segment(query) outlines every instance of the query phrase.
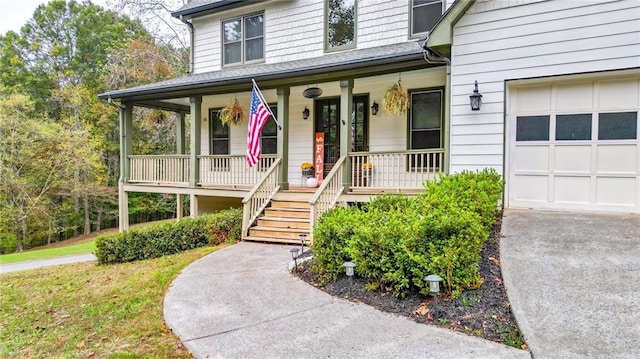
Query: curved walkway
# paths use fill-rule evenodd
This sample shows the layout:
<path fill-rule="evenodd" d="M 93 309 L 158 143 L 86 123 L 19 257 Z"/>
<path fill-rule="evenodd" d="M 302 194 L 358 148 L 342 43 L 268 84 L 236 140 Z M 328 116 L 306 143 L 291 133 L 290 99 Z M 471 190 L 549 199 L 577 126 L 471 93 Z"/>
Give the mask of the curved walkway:
<path fill-rule="evenodd" d="M 501 259 L 504 282 L 514 315 L 535 359 L 552 358 L 624 358 L 635 359 L 640 358 L 640 216 L 516 210 L 507 210 L 502 223 Z"/>
<path fill-rule="evenodd" d="M 331 296 L 292 276 L 287 270 L 291 247 L 242 242 L 213 253 L 188 266 L 174 281 L 165 298 L 164 315 L 168 326 L 178 335 L 189 350 L 199 358 L 461 358 L 532 358 L 528 352 L 444 329 L 417 323 L 408 319 L 379 311 L 367 305 L 354 303 Z"/>

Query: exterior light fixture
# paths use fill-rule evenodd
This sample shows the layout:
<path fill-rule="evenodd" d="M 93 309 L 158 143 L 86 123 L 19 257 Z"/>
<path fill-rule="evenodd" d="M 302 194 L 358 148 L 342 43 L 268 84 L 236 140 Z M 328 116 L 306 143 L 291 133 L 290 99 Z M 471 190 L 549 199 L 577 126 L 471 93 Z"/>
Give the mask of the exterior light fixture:
<path fill-rule="evenodd" d="M 481 106 L 482 100 L 482 94 L 479 93 L 478 88 L 478 83 L 476 80 L 474 89 L 473 94 L 469 96 L 470 98 L 470 102 L 471 110 L 474 111 L 479 111 Z"/>
<path fill-rule="evenodd" d="M 352 286 L 355 265 L 353 262 L 344 262 L 343 266 L 345 267 L 345 274 L 347 275 L 349 282 L 349 298 L 351 298 Z"/>
<path fill-rule="evenodd" d="M 306 235 L 305 233 L 302 233 L 298 236 L 300 236 L 301 244 L 301 251 L 300 255 L 302 255 L 304 252 L 304 247 Z"/>
<path fill-rule="evenodd" d="M 310 114 L 310 110 L 309 110 L 306 105 L 302 113 L 304 121 L 308 119 Z"/>
<path fill-rule="evenodd" d="M 429 290 L 432 295 L 433 295 L 434 299 L 434 303 L 433 307 L 434 311 L 433 319 L 437 321 L 437 294 L 439 293 L 440 289 L 440 283 L 442 280 L 442 278 L 436 274 L 432 274 L 425 277 L 425 282 L 426 280 L 429 284 Z"/>
<path fill-rule="evenodd" d="M 372 115 L 377 115 L 379 109 L 379 105 L 378 103 L 374 101 L 371 107 L 371 111 Z"/>
<path fill-rule="evenodd" d="M 305 98 L 309 98 L 311 99 L 316 98 L 322 95 L 322 91 L 320 88 L 316 87 L 310 87 L 303 91 L 303 95 Z"/>
<path fill-rule="evenodd" d="M 299 249 L 297 248 L 294 248 L 290 249 L 291 254 L 294 261 L 295 267 L 296 272 L 298 272 L 297 261 Z"/>

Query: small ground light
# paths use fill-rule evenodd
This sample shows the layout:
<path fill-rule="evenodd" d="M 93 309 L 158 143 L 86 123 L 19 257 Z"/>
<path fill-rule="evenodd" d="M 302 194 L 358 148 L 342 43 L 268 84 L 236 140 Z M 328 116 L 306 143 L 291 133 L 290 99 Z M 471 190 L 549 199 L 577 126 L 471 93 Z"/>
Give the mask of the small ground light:
<path fill-rule="evenodd" d="M 439 283 L 442 281 L 442 278 L 436 274 L 431 274 L 433 275 L 428 275 L 425 279 L 429 284 L 429 290 L 432 294 L 434 298 L 434 307 L 433 305 L 434 312 L 433 319 L 437 321 L 437 294 L 439 293 L 440 289 Z"/>
<path fill-rule="evenodd" d="M 355 265 L 353 262 L 344 262 L 343 266 L 345 267 L 345 272 L 348 277 L 349 283 L 349 298 L 351 298 L 352 285 Z"/>
<path fill-rule="evenodd" d="M 300 235 L 301 245 L 301 252 L 300 254 L 301 256 L 304 252 L 304 247 L 306 235 L 305 233 L 301 233 Z"/>
<path fill-rule="evenodd" d="M 295 267 L 296 272 L 298 272 L 297 261 L 299 249 L 297 248 L 294 248 L 290 249 L 291 254 L 294 261 Z"/>

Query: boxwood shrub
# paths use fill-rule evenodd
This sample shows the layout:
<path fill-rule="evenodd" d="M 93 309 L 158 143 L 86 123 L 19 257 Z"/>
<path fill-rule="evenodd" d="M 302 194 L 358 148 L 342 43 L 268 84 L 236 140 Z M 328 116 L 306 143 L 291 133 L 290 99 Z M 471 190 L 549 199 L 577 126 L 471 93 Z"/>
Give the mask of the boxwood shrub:
<path fill-rule="evenodd" d="M 231 209 L 195 218 L 185 218 L 179 221 L 159 224 L 115 234 L 104 235 L 97 238 L 96 243 L 96 254 L 99 264 L 121 263 L 154 258 L 208 245 L 215 245 L 240 239 L 242 218 L 241 209 Z"/>
<path fill-rule="evenodd" d="M 438 181 L 427 183 L 424 192 L 415 197 L 400 195 L 380 195 L 361 208 L 336 208 L 323 215 L 314 231 L 314 268 L 323 282 L 335 280 L 344 272 L 342 265 L 344 261 L 353 260 L 356 264 L 356 274 L 368 280 L 368 288 L 380 288 L 402 298 L 415 290 L 427 295 L 428 287 L 423 278 L 429 274 L 436 273 L 443 277 L 445 287 L 454 294 L 463 289 L 477 288 L 482 284 L 478 266 L 483 245 L 497 216 L 497 206 L 502 194 L 503 182 L 495 170 L 488 169 L 480 172 L 467 172 L 441 176 Z"/>

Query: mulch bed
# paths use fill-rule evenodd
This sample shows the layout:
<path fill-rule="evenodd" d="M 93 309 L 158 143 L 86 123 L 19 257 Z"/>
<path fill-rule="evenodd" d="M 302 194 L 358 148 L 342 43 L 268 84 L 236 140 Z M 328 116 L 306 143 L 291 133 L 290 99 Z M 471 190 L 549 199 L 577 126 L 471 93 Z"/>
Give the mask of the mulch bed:
<path fill-rule="evenodd" d="M 365 281 L 354 275 L 351 287 L 351 298 L 349 298 L 349 281 L 345 275 L 336 281 L 320 288 L 314 275 L 310 269 L 312 260 L 298 265 L 298 276 L 303 280 L 334 296 L 368 304 L 382 311 L 408 317 L 419 323 L 438 326 L 476 336 L 518 348 L 528 349 L 510 310 L 510 306 L 503 283 L 500 266 L 499 249 L 501 218 L 499 218 L 483 248 L 481 261 L 479 267 L 483 285 L 477 290 L 464 291 L 459 297 L 454 299 L 449 295 L 441 294 L 438 298 L 437 315 L 434 319 L 433 298 L 418 294 L 412 294 L 403 299 L 398 299 L 389 292 L 367 290 Z"/>

